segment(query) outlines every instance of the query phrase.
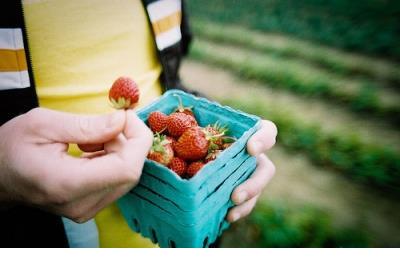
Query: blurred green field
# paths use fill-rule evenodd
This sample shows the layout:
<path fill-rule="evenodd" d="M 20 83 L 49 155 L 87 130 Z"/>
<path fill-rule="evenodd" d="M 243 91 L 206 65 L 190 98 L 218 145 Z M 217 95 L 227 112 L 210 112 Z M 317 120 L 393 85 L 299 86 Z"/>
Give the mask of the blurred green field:
<path fill-rule="evenodd" d="M 358 1 L 336 0 L 255 0 L 250 1 L 230 0 L 219 0 L 211 2 L 204 0 L 188 1 L 189 10 L 194 17 L 228 24 L 233 23 L 239 24 L 252 29 L 268 32 L 278 32 L 318 42 L 343 49 L 377 55 L 398 60 L 400 59 L 400 42 L 399 38 L 400 22 L 398 18 L 400 13 L 400 2 L 396 0 L 370 0 Z"/>
<path fill-rule="evenodd" d="M 229 247 L 341 247 L 400 246 L 400 129 L 400 63 L 399 39 L 400 21 L 394 19 L 395 12 L 400 10 L 400 4 L 394 1 L 377 1 L 373 0 L 352 2 L 337 0 L 323 1 L 315 0 L 293 1 L 247 1 L 217 0 L 211 5 L 202 0 L 188 2 L 195 38 L 190 54 L 190 60 L 184 63 L 181 74 L 185 84 L 227 105 L 274 121 L 279 128 L 278 144 L 269 154 L 277 166 L 277 176 L 261 197 L 259 205 L 250 217 L 234 225 L 222 238 L 222 246 Z"/>

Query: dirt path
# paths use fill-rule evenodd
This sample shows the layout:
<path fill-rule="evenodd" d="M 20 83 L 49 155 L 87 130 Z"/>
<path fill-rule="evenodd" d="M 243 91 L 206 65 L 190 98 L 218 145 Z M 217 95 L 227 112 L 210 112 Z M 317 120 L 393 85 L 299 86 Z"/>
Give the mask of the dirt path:
<path fill-rule="evenodd" d="M 268 153 L 277 166 L 277 174 L 272 182 L 263 194 L 262 198 L 274 199 L 284 201 L 290 204 L 311 204 L 319 207 L 332 215 L 335 226 L 358 226 L 369 233 L 372 241 L 381 246 L 400 246 L 400 240 L 400 215 L 398 211 L 400 207 L 400 201 L 373 190 L 353 183 L 340 176 L 315 166 L 300 154 L 289 152 L 278 145 Z M 330 128 L 336 128 L 347 121 L 363 135 L 372 132 L 376 136 L 386 136 L 394 138 L 394 134 L 390 133 L 385 135 L 385 131 L 379 128 L 379 123 L 370 123 L 362 119 L 358 119 L 339 111 L 334 111 L 328 104 L 312 101 L 307 101 L 298 97 L 293 98 L 286 93 L 278 93 L 255 84 L 242 83 L 229 73 L 219 69 L 187 60 L 183 65 L 181 73 L 184 83 L 190 87 L 201 91 L 215 99 L 223 95 L 238 96 L 253 89 L 250 93 L 270 101 L 265 105 L 286 106 L 290 105 L 292 112 L 296 112 L 306 118 L 312 118 L 309 120 L 319 122 L 326 117 L 324 121 L 328 120 Z"/>

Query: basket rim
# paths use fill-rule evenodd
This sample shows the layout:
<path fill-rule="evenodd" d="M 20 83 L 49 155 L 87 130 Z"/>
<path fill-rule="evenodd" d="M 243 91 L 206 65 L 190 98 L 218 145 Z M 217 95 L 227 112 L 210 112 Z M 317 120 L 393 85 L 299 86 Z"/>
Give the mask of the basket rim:
<path fill-rule="evenodd" d="M 255 115 L 249 114 L 240 110 L 231 108 L 231 107 L 221 104 L 215 101 L 208 100 L 207 98 L 202 97 L 198 97 L 179 89 L 169 89 L 162 95 L 144 107 L 136 111 L 137 114 L 141 114 L 150 107 L 158 103 L 169 96 L 179 94 L 195 100 L 202 102 L 208 103 L 214 106 L 219 107 L 232 113 L 237 115 L 238 114 L 244 117 L 251 119 L 255 121 L 255 123 L 252 127 L 245 131 L 243 133 L 238 139 L 238 142 L 242 137 L 246 137 L 250 133 L 254 132 L 253 128 L 257 130 L 261 127 L 261 118 Z M 156 167 L 160 169 L 169 171 L 174 177 L 178 181 L 187 186 L 198 185 L 200 181 L 205 181 L 203 175 L 206 168 L 213 164 L 211 162 L 205 164 L 203 168 L 194 177 L 187 179 L 181 177 L 174 172 L 163 165 L 151 160 L 146 157 L 145 162 L 151 164 Z M 219 159 L 223 157 L 229 153 L 231 149 L 229 147 L 216 158 Z M 144 119 L 141 120 L 145 121 Z"/>

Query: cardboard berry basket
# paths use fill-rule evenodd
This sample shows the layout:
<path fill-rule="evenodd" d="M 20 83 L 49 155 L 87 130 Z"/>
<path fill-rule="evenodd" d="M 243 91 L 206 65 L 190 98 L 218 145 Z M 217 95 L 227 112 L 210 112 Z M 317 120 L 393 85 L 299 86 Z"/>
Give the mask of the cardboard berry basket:
<path fill-rule="evenodd" d="M 196 97 L 180 90 L 170 90 L 154 102 L 137 112 L 140 118 L 146 121 L 150 112 L 158 110 L 170 115 L 178 105 L 179 101 L 176 95 L 180 96 L 184 106 L 191 106 L 199 125 L 204 126 L 218 122 L 227 126 L 229 130 L 228 135 L 237 137 L 237 141 L 219 155 L 216 160 L 208 163 L 191 179 L 183 179 L 163 165 L 147 159 L 138 185 L 124 196 L 118 200 L 118 205 L 130 228 L 157 243 L 162 247 L 207 247 L 214 242 L 229 225 L 225 219 L 228 209 L 234 205 L 229 198 L 234 188 L 248 178 L 256 167 L 256 160 L 246 152 L 246 143 L 250 136 L 259 128 L 260 118 L 205 99 Z"/>

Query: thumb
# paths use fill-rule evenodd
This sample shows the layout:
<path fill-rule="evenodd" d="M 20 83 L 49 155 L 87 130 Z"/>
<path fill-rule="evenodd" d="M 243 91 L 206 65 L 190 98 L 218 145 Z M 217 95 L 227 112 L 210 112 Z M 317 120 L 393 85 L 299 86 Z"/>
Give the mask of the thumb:
<path fill-rule="evenodd" d="M 114 138 L 123 131 L 125 124 L 125 112 L 120 110 L 110 114 L 94 116 L 73 114 L 44 109 L 37 109 L 33 117 L 37 131 L 41 133 L 42 136 L 52 141 L 66 143 L 88 144 L 103 143 Z"/>

